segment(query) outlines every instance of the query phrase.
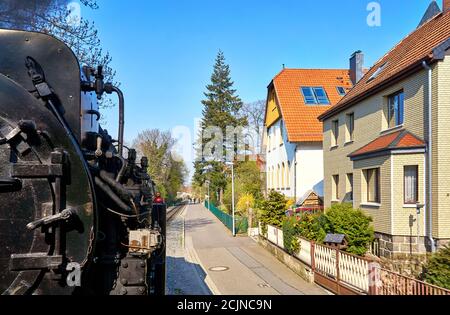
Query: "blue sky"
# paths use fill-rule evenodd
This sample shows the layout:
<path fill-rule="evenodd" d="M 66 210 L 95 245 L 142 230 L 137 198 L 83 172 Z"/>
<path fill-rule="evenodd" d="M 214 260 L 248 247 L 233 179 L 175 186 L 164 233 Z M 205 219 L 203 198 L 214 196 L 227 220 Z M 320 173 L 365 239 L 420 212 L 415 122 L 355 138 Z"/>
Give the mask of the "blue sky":
<path fill-rule="evenodd" d="M 177 125 L 183 125 L 193 128 L 195 118 L 201 118 L 203 93 L 209 81 L 215 57 L 219 49 L 223 51 L 231 67 L 232 75 L 238 93 L 246 103 L 266 98 L 266 87 L 284 64 L 290 68 L 348 68 L 348 57 L 356 50 L 362 50 L 366 56 L 365 66 L 370 66 L 400 40 L 417 26 L 431 0 L 383 0 L 377 1 L 381 6 L 381 27 L 369 27 L 367 21 L 369 0 L 331 0 L 313 1 L 291 0 L 136 0 L 122 1 L 98 0 L 100 9 L 94 11 L 82 7 L 82 15 L 96 23 L 104 48 L 112 54 L 114 67 L 126 97 L 126 140 L 130 142 L 144 129 L 157 128 L 168 130 Z M 106 112 L 107 128 L 112 134 L 116 134 L 117 117 L 116 108 Z"/>

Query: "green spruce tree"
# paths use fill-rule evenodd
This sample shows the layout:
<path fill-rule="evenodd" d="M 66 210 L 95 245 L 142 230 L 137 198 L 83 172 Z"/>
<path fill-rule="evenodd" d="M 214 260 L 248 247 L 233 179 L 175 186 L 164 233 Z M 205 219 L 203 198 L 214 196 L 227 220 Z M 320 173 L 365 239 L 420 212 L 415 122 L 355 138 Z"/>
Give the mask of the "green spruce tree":
<path fill-rule="evenodd" d="M 217 203 L 226 185 L 226 179 L 223 171 L 224 167 L 223 163 L 226 156 L 226 149 L 231 147 L 226 141 L 227 127 L 247 126 L 247 119 L 240 114 L 243 103 L 233 87 L 234 83 L 231 79 L 230 66 L 226 64 L 223 52 L 219 51 L 215 61 L 213 72 L 211 78 L 211 83 L 206 86 L 205 98 L 202 102 L 204 107 L 202 112 L 203 116 L 201 123 L 201 128 L 199 138 L 197 145 L 197 160 L 194 164 L 195 171 L 193 180 L 196 185 L 203 185 L 206 180 L 210 180 L 210 184 L 211 200 Z M 214 148 L 219 151 L 214 153 L 214 157 L 204 155 L 205 151 L 205 145 L 212 139 L 205 136 L 205 130 L 214 127 L 221 132 L 223 139 L 219 142 L 221 146 Z M 237 149 L 235 141 L 231 144 L 232 149 L 236 152 Z M 210 166 L 210 170 L 206 173 L 203 168 Z M 210 137 L 217 137 L 221 135 L 215 134 Z"/>

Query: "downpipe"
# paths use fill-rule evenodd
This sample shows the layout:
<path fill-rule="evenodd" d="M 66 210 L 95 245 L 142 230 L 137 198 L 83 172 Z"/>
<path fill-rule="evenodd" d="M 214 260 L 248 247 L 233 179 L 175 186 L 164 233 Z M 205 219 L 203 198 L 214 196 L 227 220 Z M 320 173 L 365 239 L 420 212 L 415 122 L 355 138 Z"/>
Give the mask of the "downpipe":
<path fill-rule="evenodd" d="M 427 163 L 428 185 L 428 196 L 429 196 L 426 209 L 424 215 L 429 217 L 429 222 L 427 232 L 431 245 L 431 251 L 434 252 L 436 251 L 436 245 L 433 236 L 432 231 L 433 227 L 432 196 L 433 198 L 432 189 L 433 178 L 432 173 L 432 147 L 433 143 L 432 138 L 432 69 L 425 60 L 422 63 L 423 68 L 428 72 L 428 93 L 427 97 L 428 115 L 428 123 L 427 130 L 428 134 L 427 153 Z"/>

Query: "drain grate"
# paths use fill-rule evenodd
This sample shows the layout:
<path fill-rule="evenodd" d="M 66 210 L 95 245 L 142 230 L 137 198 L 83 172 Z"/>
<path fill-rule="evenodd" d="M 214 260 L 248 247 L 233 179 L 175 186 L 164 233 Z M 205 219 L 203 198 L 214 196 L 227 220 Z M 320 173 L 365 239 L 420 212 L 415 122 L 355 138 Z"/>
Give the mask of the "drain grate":
<path fill-rule="evenodd" d="M 213 267 L 209 268 L 210 271 L 217 272 L 221 272 L 229 270 L 229 267 L 223 266 L 215 266 L 217 267 Z"/>
<path fill-rule="evenodd" d="M 261 288 L 270 288 L 270 285 L 266 283 L 261 283 L 257 285 Z"/>

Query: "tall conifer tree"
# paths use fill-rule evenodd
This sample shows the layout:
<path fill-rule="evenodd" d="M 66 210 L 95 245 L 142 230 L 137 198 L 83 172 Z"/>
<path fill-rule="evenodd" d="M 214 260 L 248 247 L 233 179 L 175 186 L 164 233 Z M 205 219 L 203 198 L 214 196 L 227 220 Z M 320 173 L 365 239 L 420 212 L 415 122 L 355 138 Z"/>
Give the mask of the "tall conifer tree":
<path fill-rule="evenodd" d="M 216 155 L 225 157 L 227 127 L 232 127 L 247 126 L 247 121 L 240 113 L 243 103 L 233 87 L 234 83 L 231 78 L 230 67 L 226 64 L 223 52 L 219 51 L 215 61 L 213 72 L 211 78 L 211 83 L 206 86 L 205 98 L 202 102 L 204 107 L 202 112 L 203 116 L 201 123 L 201 129 L 197 146 L 197 160 L 194 164 L 195 169 L 194 178 L 194 182 L 198 185 L 203 185 L 208 178 L 211 182 L 211 200 L 217 201 L 217 193 L 225 188 L 226 184 L 225 176 L 223 173 L 223 160 L 213 159 L 209 156 L 203 156 L 205 144 L 212 139 L 204 138 L 204 131 L 209 127 L 216 127 L 221 130 L 224 142 L 222 152 Z M 206 166 L 212 167 L 208 173 L 203 172 Z"/>

